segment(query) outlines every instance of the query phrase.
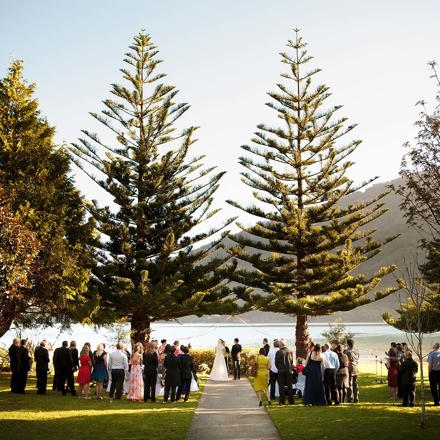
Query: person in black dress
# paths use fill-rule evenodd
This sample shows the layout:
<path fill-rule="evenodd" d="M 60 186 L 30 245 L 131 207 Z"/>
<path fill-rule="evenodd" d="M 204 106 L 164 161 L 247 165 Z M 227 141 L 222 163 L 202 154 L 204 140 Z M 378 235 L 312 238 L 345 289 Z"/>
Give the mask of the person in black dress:
<path fill-rule="evenodd" d="M 171 403 L 175 403 L 176 388 L 180 386 L 180 359 L 174 354 L 176 350 L 175 346 L 173 344 L 169 349 L 169 354 L 167 354 L 164 360 L 165 374 L 165 383 L 164 398 L 163 403 L 168 403 L 168 398 L 171 393 Z"/>
<path fill-rule="evenodd" d="M 79 367 L 79 353 L 77 347 L 76 341 L 71 341 L 70 344 L 70 348 L 72 356 L 73 366 L 74 371 L 78 371 Z M 89 355 L 91 355 L 91 352 L 89 347 Z"/>
<path fill-rule="evenodd" d="M 37 394 L 46 394 L 47 380 L 48 371 L 50 359 L 49 361 L 49 353 L 46 347 L 46 342 L 42 341 L 38 347 L 35 350 L 34 356 L 36 364 L 37 388 Z"/>
<path fill-rule="evenodd" d="M 155 349 L 155 343 L 148 343 L 146 349 L 146 350 L 143 354 L 143 359 L 144 369 L 143 373 L 144 385 L 144 399 L 145 403 L 150 398 L 152 403 L 156 401 L 155 390 L 156 392 L 156 384 L 158 372 L 158 364 L 159 362 L 157 353 Z"/>
<path fill-rule="evenodd" d="M 18 338 L 14 338 L 13 341 L 12 345 L 9 347 L 8 351 L 10 363 L 11 375 L 11 380 L 10 384 L 11 392 L 16 393 L 17 393 L 17 371 L 18 357 L 18 353 L 20 345 L 20 341 Z"/>
<path fill-rule="evenodd" d="M 324 392 L 323 379 L 325 368 L 324 360 L 322 356 L 320 344 L 315 344 L 312 351 L 307 356 L 305 368 L 303 371 L 307 370 L 303 399 L 303 403 L 307 405 L 326 405 L 326 400 Z"/>

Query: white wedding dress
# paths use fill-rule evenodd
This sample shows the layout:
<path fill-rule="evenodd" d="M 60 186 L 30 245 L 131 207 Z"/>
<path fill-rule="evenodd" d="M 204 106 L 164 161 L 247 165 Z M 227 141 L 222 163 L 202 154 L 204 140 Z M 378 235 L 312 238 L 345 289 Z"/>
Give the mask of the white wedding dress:
<path fill-rule="evenodd" d="M 224 357 L 225 357 L 225 350 L 223 344 L 218 344 L 216 348 L 216 354 L 212 370 L 211 369 L 210 379 L 216 381 L 225 381 L 229 380 L 228 377 L 228 372 Z"/>

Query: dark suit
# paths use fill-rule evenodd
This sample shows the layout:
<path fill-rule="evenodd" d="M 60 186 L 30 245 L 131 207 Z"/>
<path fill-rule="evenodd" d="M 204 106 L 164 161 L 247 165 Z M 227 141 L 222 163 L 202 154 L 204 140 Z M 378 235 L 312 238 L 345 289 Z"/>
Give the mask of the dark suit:
<path fill-rule="evenodd" d="M 404 360 L 402 364 L 398 368 L 400 376 L 400 381 L 403 401 L 402 406 L 414 406 L 415 392 L 416 374 L 418 370 L 418 364 L 411 358 Z"/>
<path fill-rule="evenodd" d="M 156 401 L 155 394 L 156 385 L 158 370 L 158 357 L 156 352 L 151 353 L 144 353 L 143 355 L 144 373 L 143 371 L 144 383 L 144 401 L 147 401 L 151 396 L 151 401 L 154 402 Z"/>
<path fill-rule="evenodd" d="M 242 346 L 237 343 L 232 346 L 231 351 L 231 357 L 233 362 L 234 378 L 235 379 L 240 379 L 240 361 L 239 354 L 242 350 Z"/>
<path fill-rule="evenodd" d="M 72 396 L 76 395 L 75 387 L 74 382 L 74 375 L 73 373 L 74 367 L 71 350 L 66 347 L 61 347 L 58 352 L 56 362 L 55 368 L 58 368 L 59 374 L 58 388 L 65 396 L 67 391 L 71 392 Z M 67 380 L 67 388 L 64 387 Z"/>
<path fill-rule="evenodd" d="M 11 381 L 10 386 L 13 393 L 17 393 L 17 374 L 18 354 L 19 346 L 14 344 L 13 344 L 9 347 L 8 351 L 10 363 L 11 375 Z"/>
<path fill-rule="evenodd" d="M 275 356 L 275 365 L 278 370 L 279 399 L 279 404 L 284 406 L 285 402 L 285 389 L 287 386 L 289 404 L 294 404 L 293 391 L 293 387 L 291 369 L 293 365 L 291 355 L 285 347 L 279 349 Z"/>
<path fill-rule="evenodd" d="M 49 359 L 49 355 L 48 351 L 45 347 L 39 346 L 35 349 L 35 353 L 34 355 L 36 364 L 37 386 L 37 394 L 46 394 L 47 380 L 48 369 L 50 360 Z"/>
<path fill-rule="evenodd" d="M 24 394 L 27 381 L 27 376 L 30 369 L 30 362 L 29 353 L 28 349 L 24 346 L 20 346 L 17 353 L 17 394 Z"/>
<path fill-rule="evenodd" d="M 173 354 L 168 354 L 164 360 L 164 366 L 166 370 L 165 377 L 165 381 L 164 402 L 167 402 L 171 392 L 171 402 L 175 402 L 176 389 L 180 384 L 180 359 Z"/>
<path fill-rule="evenodd" d="M 178 389 L 177 393 L 176 400 L 179 400 L 183 392 L 184 395 L 184 401 L 188 400 L 190 392 L 192 378 L 196 373 L 195 365 L 191 356 L 192 355 L 186 354 L 188 353 L 179 355 L 180 365 L 181 366 L 180 373 L 181 383 Z"/>

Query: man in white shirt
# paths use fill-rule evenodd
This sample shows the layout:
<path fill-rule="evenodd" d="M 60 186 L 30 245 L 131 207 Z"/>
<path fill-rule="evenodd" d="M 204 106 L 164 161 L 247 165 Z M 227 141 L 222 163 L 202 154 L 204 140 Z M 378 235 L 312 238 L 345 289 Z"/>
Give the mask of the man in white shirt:
<path fill-rule="evenodd" d="M 275 400 L 275 389 L 278 377 L 278 370 L 276 366 L 275 365 L 275 356 L 279 349 L 279 342 L 276 338 L 273 342 L 273 348 L 269 351 L 268 356 L 268 357 L 270 361 L 269 381 L 270 385 L 270 398 L 271 400 Z"/>
<path fill-rule="evenodd" d="M 324 344 L 322 347 L 322 355 L 324 359 L 325 367 L 324 378 L 325 398 L 326 396 L 327 405 L 331 405 L 333 400 L 336 405 L 340 404 L 339 403 L 336 391 L 335 375 L 340 365 L 338 355 L 334 351 L 330 350 L 328 344 Z"/>
<path fill-rule="evenodd" d="M 112 399 L 115 394 L 115 399 L 121 399 L 125 377 L 125 375 L 128 371 L 128 360 L 126 355 L 123 351 L 123 344 L 119 341 L 116 347 L 117 349 L 109 355 L 108 364 L 108 370 L 111 375 L 110 398 Z"/>

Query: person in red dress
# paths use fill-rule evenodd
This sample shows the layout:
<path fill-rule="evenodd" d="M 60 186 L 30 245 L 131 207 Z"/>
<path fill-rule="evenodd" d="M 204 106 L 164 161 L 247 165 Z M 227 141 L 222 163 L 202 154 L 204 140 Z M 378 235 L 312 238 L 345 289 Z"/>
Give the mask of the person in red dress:
<path fill-rule="evenodd" d="M 396 349 L 391 347 L 388 353 L 388 358 L 387 362 L 388 374 L 387 378 L 388 386 L 390 389 L 392 399 L 397 399 L 398 381 L 398 369 L 400 364 Z"/>
<path fill-rule="evenodd" d="M 89 385 L 91 380 L 91 367 L 92 363 L 89 351 L 89 348 L 86 344 L 82 349 L 80 354 L 79 361 L 80 365 L 77 377 L 77 382 L 79 385 L 79 398 L 84 397 L 82 398 L 90 399 Z"/>

